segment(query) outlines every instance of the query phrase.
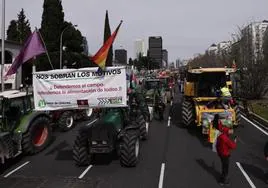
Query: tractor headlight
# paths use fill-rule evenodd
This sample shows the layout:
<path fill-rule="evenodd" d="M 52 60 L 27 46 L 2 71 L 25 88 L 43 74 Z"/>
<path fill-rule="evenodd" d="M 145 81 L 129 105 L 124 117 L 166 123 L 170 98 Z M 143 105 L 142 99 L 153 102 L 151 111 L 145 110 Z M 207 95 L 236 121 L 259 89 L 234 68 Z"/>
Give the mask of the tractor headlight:
<path fill-rule="evenodd" d="M 102 143 L 103 145 L 107 145 L 108 142 L 103 140 Z"/>

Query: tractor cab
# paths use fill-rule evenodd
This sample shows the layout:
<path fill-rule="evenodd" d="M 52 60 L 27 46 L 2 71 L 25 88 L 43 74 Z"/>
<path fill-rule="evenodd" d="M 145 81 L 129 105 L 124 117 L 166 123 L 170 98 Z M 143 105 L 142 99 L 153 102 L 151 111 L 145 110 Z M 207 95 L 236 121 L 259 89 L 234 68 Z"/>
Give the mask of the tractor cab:
<path fill-rule="evenodd" d="M 30 95 L 25 92 L 15 90 L 13 91 L 7 91 L 0 93 L 0 97 L 1 119 L 1 131 L 10 131 L 14 130 L 17 126 L 22 116 L 24 116 L 30 113 L 31 113 L 33 107 L 32 100 L 32 95 Z"/>

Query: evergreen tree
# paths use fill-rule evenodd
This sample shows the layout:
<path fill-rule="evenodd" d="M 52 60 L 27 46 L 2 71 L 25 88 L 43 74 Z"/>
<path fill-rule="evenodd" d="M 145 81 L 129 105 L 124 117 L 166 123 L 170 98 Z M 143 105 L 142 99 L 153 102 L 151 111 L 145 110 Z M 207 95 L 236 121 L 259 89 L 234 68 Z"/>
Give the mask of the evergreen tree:
<path fill-rule="evenodd" d="M 44 0 L 43 9 L 42 19 L 41 26 L 41 30 L 40 30 L 49 52 L 54 52 L 59 51 L 60 37 L 62 30 L 64 26 L 64 15 L 63 11 L 62 2 L 61 0 Z"/>
<path fill-rule="evenodd" d="M 10 24 L 7 30 L 7 40 L 14 41 L 18 42 L 19 40 L 19 34 L 17 26 L 17 22 L 16 20 L 12 20 L 11 19 Z"/>
<path fill-rule="evenodd" d="M 106 11 L 105 21 L 104 34 L 104 44 L 105 42 L 111 35 L 111 31 L 109 22 L 108 11 Z M 112 66 L 113 54 L 113 46 L 111 46 L 110 51 L 109 49 L 108 56 L 106 62 L 106 66 Z"/>
<path fill-rule="evenodd" d="M 29 20 L 27 20 L 24 12 L 24 9 L 23 9 L 19 12 L 18 16 L 17 25 L 17 29 L 19 33 L 18 32 L 19 37 L 19 41 L 17 42 L 24 43 L 30 35 L 31 34 L 31 30 Z"/>

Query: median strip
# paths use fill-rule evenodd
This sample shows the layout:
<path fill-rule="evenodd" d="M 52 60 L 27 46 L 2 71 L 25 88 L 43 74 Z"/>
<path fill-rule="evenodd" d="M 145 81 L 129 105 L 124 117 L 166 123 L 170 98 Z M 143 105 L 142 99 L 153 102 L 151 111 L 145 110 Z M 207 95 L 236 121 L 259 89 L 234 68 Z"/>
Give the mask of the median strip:
<path fill-rule="evenodd" d="M 30 161 L 28 161 L 24 163 L 13 170 L 5 175 L 4 178 L 7 178 L 8 177 L 20 169 L 26 165 L 30 163 Z"/>
<path fill-rule="evenodd" d="M 81 179 L 85 176 L 88 171 L 94 166 L 90 165 L 89 165 L 78 178 Z"/>
<path fill-rule="evenodd" d="M 236 164 L 244 176 L 248 182 L 250 184 L 251 188 L 256 188 L 256 187 L 253 182 L 252 182 L 250 178 L 243 168 L 242 165 L 238 162 L 236 162 Z"/>

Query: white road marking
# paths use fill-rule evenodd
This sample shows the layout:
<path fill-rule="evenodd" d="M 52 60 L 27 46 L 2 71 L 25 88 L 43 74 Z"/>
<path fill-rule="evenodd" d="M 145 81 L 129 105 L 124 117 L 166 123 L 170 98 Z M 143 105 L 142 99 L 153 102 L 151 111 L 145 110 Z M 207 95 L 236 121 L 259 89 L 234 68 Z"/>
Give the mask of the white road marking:
<path fill-rule="evenodd" d="M 250 178 L 243 168 L 242 165 L 238 162 L 236 162 L 236 164 L 244 176 L 248 182 L 250 184 L 251 188 L 256 188 L 256 187 L 253 182 L 252 182 Z"/>
<path fill-rule="evenodd" d="M 29 163 L 31 162 L 29 161 L 26 162 L 13 170 L 4 176 L 4 178 L 7 178 L 8 177 L 23 167 Z"/>
<path fill-rule="evenodd" d="M 171 122 L 171 118 L 170 115 L 168 119 L 168 123 L 167 127 L 170 127 Z"/>
<path fill-rule="evenodd" d="M 171 107 L 173 105 L 173 101 L 171 101 L 170 105 L 171 103 Z"/>
<path fill-rule="evenodd" d="M 165 171 L 165 163 L 162 163 L 161 168 L 160 176 L 159 179 L 159 183 L 158 188 L 163 188 L 164 173 Z"/>
<path fill-rule="evenodd" d="M 90 165 L 84 170 L 84 172 L 77 178 L 81 179 L 85 176 L 88 171 L 94 166 Z"/>
<path fill-rule="evenodd" d="M 265 130 L 261 128 L 251 121 L 244 116 L 242 114 L 241 117 L 247 121 L 247 122 L 251 124 L 256 128 L 266 135 L 268 136 L 268 134 Z"/>

